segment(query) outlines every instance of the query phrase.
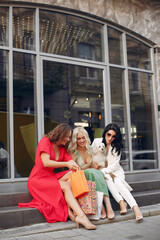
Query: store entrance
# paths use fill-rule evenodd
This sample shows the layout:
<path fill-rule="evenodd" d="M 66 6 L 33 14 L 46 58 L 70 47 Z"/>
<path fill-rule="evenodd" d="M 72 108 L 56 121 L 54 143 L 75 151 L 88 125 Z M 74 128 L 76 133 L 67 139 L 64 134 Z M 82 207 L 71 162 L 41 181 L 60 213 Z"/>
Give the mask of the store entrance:
<path fill-rule="evenodd" d="M 103 70 L 101 69 L 85 66 L 80 66 L 76 65 L 50 61 L 46 60 L 43 60 L 43 79 L 44 111 L 44 132 L 46 133 L 55 127 L 58 123 L 66 122 L 72 126 L 73 128 L 77 126 L 82 126 L 86 128 L 92 141 L 95 136 L 97 137 L 101 137 L 101 133 L 104 126 L 104 113 L 103 74 Z"/>

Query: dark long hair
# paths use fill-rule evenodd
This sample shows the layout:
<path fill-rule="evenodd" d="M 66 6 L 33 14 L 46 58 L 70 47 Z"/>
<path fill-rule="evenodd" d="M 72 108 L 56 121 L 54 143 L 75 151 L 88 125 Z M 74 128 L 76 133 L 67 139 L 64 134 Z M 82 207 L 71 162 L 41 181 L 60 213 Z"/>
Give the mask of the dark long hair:
<path fill-rule="evenodd" d="M 116 132 L 116 136 L 114 140 L 113 140 L 111 144 L 112 148 L 112 152 L 115 148 L 115 150 L 118 154 L 118 156 L 121 152 L 123 146 L 122 141 L 122 135 L 119 127 L 114 123 L 111 123 L 106 126 L 102 135 L 102 139 L 103 137 L 102 141 L 105 145 L 106 147 L 106 142 L 105 137 L 106 133 L 110 130 L 112 130 Z"/>
<path fill-rule="evenodd" d="M 52 142 L 54 143 L 59 141 L 60 140 L 61 140 L 68 136 L 68 135 L 71 130 L 71 134 L 73 131 L 71 127 L 71 126 L 66 123 L 62 123 L 58 125 L 52 130 L 48 133 L 44 135 L 46 137 Z M 67 148 L 70 142 L 69 140 L 65 146 Z"/>

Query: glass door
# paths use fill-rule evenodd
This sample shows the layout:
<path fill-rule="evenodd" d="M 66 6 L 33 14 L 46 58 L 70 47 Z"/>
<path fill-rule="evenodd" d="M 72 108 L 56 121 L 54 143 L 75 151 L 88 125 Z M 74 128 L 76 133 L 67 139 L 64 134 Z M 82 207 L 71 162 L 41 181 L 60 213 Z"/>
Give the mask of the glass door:
<path fill-rule="evenodd" d="M 43 79 L 44 109 L 44 132 L 47 133 L 52 129 L 58 124 L 64 122 L 70 124 L 73 128 L 77 126 L 83 126 L 87 130 L 92 142 L 95 137 L 101 137 L 105 122 L 104 117 L 103 78 L 103 69 L 100 69 L 86 66 L 81 66 L 59 62 L 55 62 L 46 60 L 43 60 Z"/>

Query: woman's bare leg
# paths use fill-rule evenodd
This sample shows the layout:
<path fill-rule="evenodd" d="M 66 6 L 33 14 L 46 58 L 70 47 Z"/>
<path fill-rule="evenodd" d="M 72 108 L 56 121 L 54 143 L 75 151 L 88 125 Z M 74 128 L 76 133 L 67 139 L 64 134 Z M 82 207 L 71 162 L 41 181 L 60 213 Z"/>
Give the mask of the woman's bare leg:
<path fill-rule="evenodd" d="M 114 211 L 113 210 L 110 202 L 110 198 L 108 196 L 104 195 L 104 201 L 106 206 L 106 210 L 108 219 L 111 219 L 109 220 L 114 219 L 115 215 Z"/>
<path fill-rule="evenodd" d="M 105 219 L 107 216 L 104 205 L 102 204 L 101 217 L 101 219 Z"/>
<path fill-rule="evenodd" d="M 82 209 L 80 207 L 76 199 L 74 198 L 69 181 L 64 181 L 60 179 L 59 182 L 61 186 L 61 188 L 64 193 L 65 199 L 69 207 L 74 211 L 77 216 L 75 219 L 75 220 L 77 224 L 78 227 L 80 223 L 81 224 L 87 229 L 96 229 L 96 226 L 92 224 L 84 213 Z"/>
<path fill-rule="evenodd" d="M 58 180 L 62 181 L 66 181 L 69 180 L 69 176 L 71 175 L 72 171 L 70 171 L 66 173 L 63 177 Z"/>
<path fill-rule="evenodd" d="M 62 191 L 64 192 L 65 198 L 66 201 L 68 205 L 77 215 L 81 217 L 82 215 L 83 217 L 84 213 L 80 207 L 77 201 L 74 197 L 72 192 L 70 183 L 69 179 L 70 173 L 71 175 L 72 171 L 68 172 L 63 176 L 63 177 L 59 179 L 59 182 L 61 186 Z"/>
<path fill-rule="evenodd" d="M 75 221 L 75 216 L 70 207 L 69 206 L 68 204 L 68 214 L 71 221 Z M 63 181 L 67 181 L 68 180 L 69 182 L 69 176 L 71 175 L 72 171 L 70 171 L 64 175 L 60 180 Z"/>
<path fill-rule="evenodd" d="M 68 215 L 71 221 L 75 221 L 75 216 L 70 207 L 68 205 Z"/>

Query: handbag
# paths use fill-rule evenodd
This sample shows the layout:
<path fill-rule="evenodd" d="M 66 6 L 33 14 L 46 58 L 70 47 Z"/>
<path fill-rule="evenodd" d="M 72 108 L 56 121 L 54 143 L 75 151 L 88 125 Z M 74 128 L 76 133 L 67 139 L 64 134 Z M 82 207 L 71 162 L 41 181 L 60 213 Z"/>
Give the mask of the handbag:
<path fill-rule="evenodd" d="M 89 215 L 92 214 L 96 214 L 97 212 L 97 205 L 96 188 L 96 182 L 94 182 L 89 180 L 87 181 L 89 188 L 89 193 L 88 193 L 83 196 L 79 198 L 78 197 L 78 201 L 84 213 Z"/>
<path fill-rule="evenodd" d="M 81 197 L 82 196 L 89 192 L 89 189 L 86 178 L 85 177 L 84 171 L 82 170 L 77 170 L 76 172 L 72 172 L 72 173 L 69 177 L 70 181 L 73 194 L 75 198 Z"/>

